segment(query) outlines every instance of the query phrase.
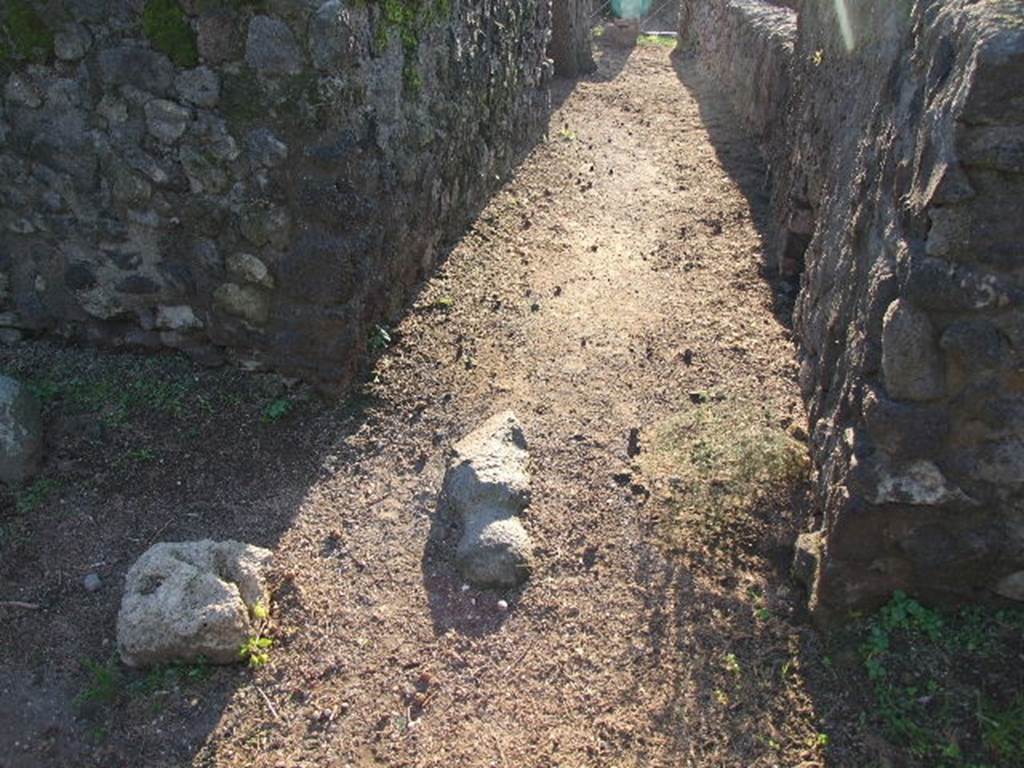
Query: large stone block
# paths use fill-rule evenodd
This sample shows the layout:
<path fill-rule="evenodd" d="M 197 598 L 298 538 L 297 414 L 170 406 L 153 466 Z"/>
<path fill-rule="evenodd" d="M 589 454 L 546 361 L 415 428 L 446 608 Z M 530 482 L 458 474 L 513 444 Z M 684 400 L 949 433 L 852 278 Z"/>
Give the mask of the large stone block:
<path fill-rule="evenodd" d="M 117 623 L 117 643 L 121 658 L 128 666 L 141 667 L 167 663 L 206 661 L 217 665 L 240 661 L 240 647 L 258 632 L 259 614 L 269 609 L 269 595 L 266 578 L 272 555 L 268 550 L 234 541 L 217 542 L 205 540 L 195 542 L 159 543 L 147 550 L 128 571 Z"/>

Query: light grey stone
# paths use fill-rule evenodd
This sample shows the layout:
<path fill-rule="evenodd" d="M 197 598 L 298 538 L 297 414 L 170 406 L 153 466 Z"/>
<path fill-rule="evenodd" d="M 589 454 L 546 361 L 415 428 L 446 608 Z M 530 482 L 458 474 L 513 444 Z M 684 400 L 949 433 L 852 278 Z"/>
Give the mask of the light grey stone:
<path fill-rule="evenodd" d="M 268 550 L 234 541 L 218 542 L 203 540 L 194 542 L 158 543 L 146 551 L 129 570 L 117 623 L 118 650 L 125 665 L 136 667 L 175 662 L 194 662 L 201 659 L 218 664 L 240 661 L 239 649 L 257 630 L 251 611 L 256 606 L 269 606 L 269 594 L 265 579 L 273 555 Z"/>
<path fill-rule="evenodd" d="M 873 466 L 874 486 L 866 492 L 867 500 L 876 505 L 890 503 L 906 504 L 918 506 L 938 506 L 951 505 L 971 507 L 978 506 L 977 502 L 947 480 L 937 465 L 927 460 L 916 460 L 899 467 L 890 466 L 887 462 L 881 459 L 876 459 Z"/>
<path fill-rule="evenodd" d="M 248 65 L 262 74 L 271 75 L 295 75 L 302 71 L 302 53 L 291 30 L 286 23 L 273 17 L 258 15 L 250 21 L 247 34 L 245 60 Z"/>
<path fill-rule="evenodd" d="M 41 91 L 28 77 L 16 72 L 10 75 L 5 83 L 4 95 L 8 102 L 21 106 L 32 108 L 39 108 L 43 102 L 43 95 Z"/>
<path fill-rule="evenodd" d="M 273 289 L 275 285 L 273 278 L 264 262 L 254 255 L 246 253 L 236 253 L 228 256 L 226 263 L 229 277 L 240 283 L 247 283 L 260 286 L 269 289 Z"/>
<path fill-rule="evenodd" d="M 12 378 L 0 375 L 0 482 L 15 484 L 24 482 L 38 471 L 43 456 L 43 427 L 39 403 L 23 384 Z"/>
<path fill-rule="evenodd" d="M 478 587 L 508 588 L 516 586 L 526 580 L 530 573 L 531 542 L 519 518 L 509 515 L 507 509 L 478 509 L 476 513 L 464 516 L 464 531 L 456 549 L 456 564 L 462 577 Z"/>
<path fill-rule="evenodd" d="M 1024 602 L 1024 571 L 1018 571 L 1003 578 L 996 584 L 994 591 L 998 594 L 1012 600 Z"/>
<path fill-rule="evenodd" d="M 288 147 L 271 130 L 264 128 L 258 128 L 249 132 L 245 142 L 253 163 L 260 166 L 271 168 L 275 167 L 288 158 Z"/>
<path fill-rule="evenodd" d="M 191 115 L 190 110 L 172 101 L 161 99 L 153 99 L 145 104 L 144 110 L 148 129 L 151 135 L 166 143 L 172 143 L 178 140 L 186 131 Z"/>
<path fill-rule="evenodd" d="M 324 2 L 310 19 L 309 28 L 309 51 L 314 64 L 318 69 L 327 70 L 335 69 L 357 60 L 359 52 L 359 37 L 353 29 L 354 24 L 350 16 L 350 11 L 341 0 L 330 0 Z"/>
<path fill-rule="evenodd" d="M 267 297 L 261 289 L 250 285 L 238 285 L 234 283 L 224 283 L 215 290 L 213 295 L 215 307 L 225 313 L 242 319 L 253 326 L 260 326 L 265 324 L 269 316 L 269 302 Z"/>
<path fill-rule="evenodd" d="M 530 503 L 530 483 L 527 446 L 523 431 L 514 413 L 505 411 L 490 418 L 455 445 L 445 480 L 445 494 L 457 510 L 462 512 L 479 508 L 493 509 L 497 508 L 508 509 L 511 514 L 517 514 Z"/>
<path fill-rule="evenodd" d="M 180 331 L 197 329 L 203 327 L 203 323 L 195 314 L 193 308 L 187 305 L 162 305 L 157 307 L 154 323 L 155 327 L 164 330 Z"/>
<path fill-rule="evenodd" d="M 101 588 L 102 584 L 101 578 L 95 573 L 88 573 L 83 579 L 83 586 L 85 590 L 91 593 L 97 591 Z"/>
<path fill-rule="evenodd" d="M 178 95 L 183 100 L 197 106 L 211 108 L 218 104 L 220 97 L 220 79 L 217 73 L 205 66 L 202 66 L 179 72 L 176 78 L 175 84 Z"/>
<path fill-rule="evenodd" d="M 472 584 L 483 587 L 513 587 L 526 579 L 530 572 L 531 547 L 528 535 L 517 516 L 529 503 L 530 493 L 527 446 L 522 429 L 513 413 L 507 411 L 493 416 L 455 445 L 445 478 L 443 494 L 462 519 L 463 534 L 456 551 L 456 564 L 463 577 Z"/>
<path fill-rule="evenodd" d="M 941 356 L 931 322 L 925 313 L 916 309 L 906 300 L 898 299 L 887 308 L 883 322 L 882 345 L 882 364 L 886 389 L 891 398 L 920 401 L 938 398 L 944 394 L 944 375 Z"/>
<path fill-rule="evenodd" d="M 65 26 L 54 35 L 54 51 L 57 58 L 66 61 L 76 61 L 85 56 L 92 44 L 92 38 L 87 28 L 80 24 L 73 23 Z"/>

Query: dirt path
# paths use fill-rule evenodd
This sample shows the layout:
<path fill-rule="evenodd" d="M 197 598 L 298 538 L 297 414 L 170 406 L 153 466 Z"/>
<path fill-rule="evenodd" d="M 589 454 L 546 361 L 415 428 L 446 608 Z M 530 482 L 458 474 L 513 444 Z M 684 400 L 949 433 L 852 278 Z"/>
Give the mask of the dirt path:
<path fill-rule="evenodd" d="M 254 765 L 323 764 L 328 754 L 340 765 L 506 766 L 755 765 L 758 752 L 771 753 L 755 733 L 723 733 L 714 719 L 714 683 L 693 679 L 693 669 L 710 670 L 745 640 L 729 625 L 738 609 L 753 633 L 747 591 L 764 587 L 765 573 L 697 575 L 664 555 L 657 543 L 656 507 L 630 461 L 626 450 L 631 429 L 647 430 L 687 405 L 690 391 L 720 389 L 730 398 L 753 397 L 783 422 L 800 420 L 788 334 L 772 314 L 772 292 L 758 276 L 761 243 L 748 204 L 716 153 L 723 151 L 755 177 L 760 173 L 751 145 L 712 146 L 693 95 L 681 84 L 664 47 L 640 47 L 624 63 L 615 52 L 605 58 L 597 78 L 578 84 L 553 117 L 550 141 L 535 150 L 458 246 L 397 332 L 400 341 L 378 365 L 374 414 L 339 454 L 336 474 L 314 487 L 280 546 L 298 596 L 287 611 L 283 667 L 271 690 L 287 736 L 271 735 L 244 749 L 264 727 L 263 704 L 252 694 L 231 704 L 226 727 L 208 749 L 225 763 L 242 755 Z M 463 590 L 450 562 L 455 530 L 434 517 L 446 446 L 492 412 L 513 408 L 525 424 L 535 466 L 535 498 L 527 521 L 539 551 L 539 572 L 505 614 L 496 604 L 502 596 Z M 702 645 L 692 625 L 718 621 L 731 634 Z M 778 741 L 814 739 L 803 722 Z M 792 699 L 779 701 L 783 724 Z M 692 653 L 712 655 L 695 666 Z"/>
<path fill-rule="evenodd" d="M 822 701 L 814 692 L 836 682 L 806 668 L 820 655 L 814 634 L 792 619 L 801 600 L 785 575 L 792 538 L 800 525 L 799 484 L 781 495 L 752 494 L 749 514 L 724 520 L 726 532 L 679 518 L 680 499 L 697 499 L 718 481 L 655 471 L 646 462 L 664 425 L 682 413 L 744 413 L 778 435 L 802 423 L 789 333 L 775 312 L 780 300 L 759 273 L 763 249 L 754 212 L 763 209 L 757 153 L 715 104 L 689 63 L 674 65 L 665 46 L 641 46 L 630 52 L 603 51 L 597 75 L 575 85 L 558 84 L 550 140 L 533 151 L 424 288 L 376 366 L 367 401 L 346 413 L 320 411 L 280 439 L 197 447 L 177 464 L 190 494 L 217 493 L 236 516 L 152 526 L 154 536 L 228 535 L 274 546 L 282 579 L 277 592 L 274 661 L 258 671 L 222 672 L 199 693 L 173 691 L 156 715 L 133 703 L 96 759 L 106 765 L 339 766 L 700 766 L 823 765 L 824 732 L 842 715 L 838 695 Z M 502 408 L 514 409 L 524 424 L 534 463 L 534 501 L 525 519 L 537 548 L 537 571 L 521 593 L 502 595 L 464 589 L 450 561 L 458 531 L 437 504 L 447 446 L 483 419 Z M 108 559 L 122 572 L 140 546 L 110 541 Z M 169 468 L 158 494 L 174 495 L 175 470 Z M 111 592 L 98 615 L 112 621 L 117 597 Z M 832 731 L 833 765 L 846 764 Z M 630 433 L 639 436 L 640 456 L 629 456 Z M 24 575 L 19 594 L 30 594 L 34 576 Z M 85 648 L 104 648 L 98 634 Z M 18 659 L 36 658 L 19 645 Z"/>

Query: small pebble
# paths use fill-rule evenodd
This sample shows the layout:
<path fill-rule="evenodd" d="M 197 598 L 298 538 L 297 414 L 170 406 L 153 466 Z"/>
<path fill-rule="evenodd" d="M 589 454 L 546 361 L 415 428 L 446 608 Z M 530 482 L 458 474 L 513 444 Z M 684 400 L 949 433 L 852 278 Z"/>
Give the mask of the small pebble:
<path fill-rule="evenodd" d="M 461 591 L 464 592 L 468 591 L 470 588 L 469 584 L 465 583 L 461 585 Z"/>
<path fill-rule="evenodd" d="M 94 573 L 88 573 L 83 580 L 83 587 L 89 592 L 95 592 L 100 589 L 102 583 L 100 577 Z"/>
<path fill-rule="evenodd" d="M 508 610 L 508 605 L 507 601 L 503 600 L 499 600 L 496 604 L 498 610 L 504 612 Z"/>

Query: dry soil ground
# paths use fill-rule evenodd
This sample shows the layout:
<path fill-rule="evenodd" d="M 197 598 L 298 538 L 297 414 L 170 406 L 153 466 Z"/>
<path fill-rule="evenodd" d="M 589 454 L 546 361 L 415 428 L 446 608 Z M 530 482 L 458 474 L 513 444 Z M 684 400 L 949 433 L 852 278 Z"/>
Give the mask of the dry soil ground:
<path fill-rule="evenodd" d="M 820 640 L 800 617 L 801 595 L 787 575 L 790 545 L 804 520 L 800 473 L 758 453 L 758 444 L 792 454 L 802 423 L 784 287 L 762 278 L 763 173 L 755 150 L 691 65 L 657 44 L 602 51 L 599 71 L 577 83 L 557 83 L 549 140 L 534 148 L 397 323 L 364 388 L 343 405 L 322 404 L 304 390 L 230 370 L 201 371 L 175 359 L 149 360 L 35 344 L 4 350 L 3 367 L 31 380 L 47 403 L 51 450 L 42 481 L 5 499 L 0 519 L 0 599 L 37 603 L 38 609 L 0 608 L 0 766 L 566 766 L 858 766 L 870 764 L 841 680 L 822 659 Z M 114 624 L 124 572 L 150 542 L 232 537 L 274 548 L 277 557 L 272 661 L 262 668 L 123 670 L 113 659 Z M 438 499 L 448 446 L 484 418 L 506 407 L 520 415 L 533 453 L 534 500 L 525 520 L 537 547 L 534 578 L 516 594 L 465 590 L 450 560 L 457 531 Z M 755 483 L 731 487 L 729 437 L 743 434 Z M 672 458 L 681 445 L 695 452 L 674 473 Z M 80 580 L 94 571 L 104 584 L 91 594 Z"/>

